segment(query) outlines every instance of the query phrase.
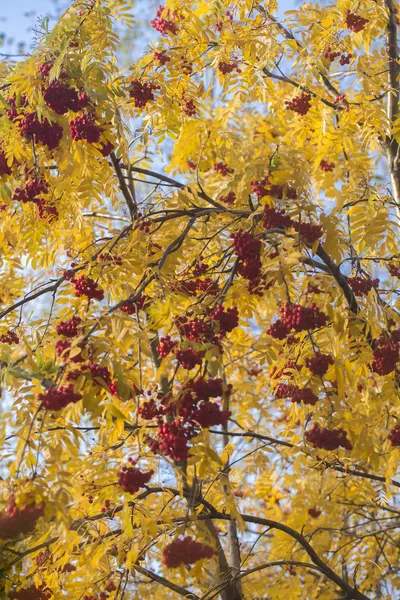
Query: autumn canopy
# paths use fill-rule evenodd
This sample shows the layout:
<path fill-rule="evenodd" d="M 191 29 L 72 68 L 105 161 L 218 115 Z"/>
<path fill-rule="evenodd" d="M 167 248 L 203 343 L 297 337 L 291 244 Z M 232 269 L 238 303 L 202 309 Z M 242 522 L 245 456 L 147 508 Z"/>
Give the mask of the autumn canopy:
<path fill-rule="evenodd" d="M 43 35 L 28 58 L 0 63 L 0 437 L 0 598 L 19 600 L 175 600 L 391 600 L 400 588 L 400 287 L 400 145 L 398 16 L 392 0 L 337 0 L 323 7 L 306 3 L 284 14 L 273 0 L 168 0 L 143 23 L 151 43 L 138 49 L 134 31 L 144 14 L 131 0 L 75 0 L 53 29 L 43 25 Z"/>

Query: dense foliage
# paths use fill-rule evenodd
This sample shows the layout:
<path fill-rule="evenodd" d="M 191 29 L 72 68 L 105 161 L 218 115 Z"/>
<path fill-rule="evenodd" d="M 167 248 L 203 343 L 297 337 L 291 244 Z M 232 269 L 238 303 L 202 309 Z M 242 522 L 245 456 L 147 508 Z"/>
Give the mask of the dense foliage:
<path fill-rule="evenodd" d="M 140 17 L 129 0 L 76 0 L 52 30 L 44 32 L 32 55 L 15 65 L 1 63 L 0 130 L 0 359 L 2 392 L 0 518 L 0 595 L 18 600 L 132 600 L 142 598 L 209 600 L 391 599 L 400 585 L 399 565 L 400 329 L 399 279 L 400 149 L 398 20 L 392 0 L 339 0 L 323 8 L 307 3 L 278 20 L 275 0 L 167 0 L 148 21 L 155 40 L 136 61 L 125 34 L 122 54 L 117 33 L 120 23 L 132 28 Z"/>

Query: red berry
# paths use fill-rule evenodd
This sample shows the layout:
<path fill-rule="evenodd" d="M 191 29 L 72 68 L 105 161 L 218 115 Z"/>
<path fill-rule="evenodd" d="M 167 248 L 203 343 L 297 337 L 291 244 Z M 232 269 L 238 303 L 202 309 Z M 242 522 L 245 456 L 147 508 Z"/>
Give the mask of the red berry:
<path fill-rule="evenodd" d="M 144 108 L 148 102 L 156 100 L 153 91 L 160 89 L 159 85 L 151 82 L 149 83 L 136 79 L 131 81 L 129 89 L 129 93 L 130 97 L 134 100 L 134 104 L 136 108 Z"/>
<path fill-rule="evenodd" d="M 356 14 L 351 12 L 350 10 L 347 10 L 346 17 L 346 24 L 347 28 L 356 33 L 362 31 L 365 27 L 368 22 L 368 19 L 363 18 Z"/>
<path fill-rule="evenodd" d="M 202 357 L 200 353 L 189 346 L 185 349 L 180 349 L 175 351 L 175 355 L 178 361 L 182 366 L 185 369 L 189 370 L 193 369 L 197 365 L 202 365 Z"/>
<path fill-rule="evenodd" d="M 174 13 L 160 5 L 157 10 L 156 17 L 151 22 L 151 26 L 158 31 L 163 35 L 167 35 L 170 34 L 174 35 L 178 32 L 178 27 L 176 21 L 176 17 Z"/>
<path fill-rule="evenodd" d="M 290 331 L 282 320 L 278 319 L 271 325 L 267 331 L 267 333 L 273 337 L 273 338 L 281 340 L 285 339 L 288 335 Z"/>
<path fill-rule="evenodd" d="M 69 87 L 67 84 L 60 81 L 52 81 L 43 92 L 43 97 L 47 106 L 60 115 L 67 113 L 69 109 L 74 112 L 78 112 L 81 108 L 78 92 L 73 88 Z"/>
<path fill-rule="evenodd" d="M 173 340 L 172 340 L 170 336 L 168 336 L 160 338 L 159 343 L 157 350 L 160 356 L 164 358 L 164 357 L 168 356 L 173 349 L 177 346 L 178 342 Z"/>
<path fill-rule="evenodd" d="M 197 108 L 194 102 L 194 100 L 190 99 L 186 99 L 184 97 L 181 101 L 181 104 L 183 112 L 188 116 L 192 116 L 196 115 L 197 111 Z"/>
<path fill-rule="evenodd" d="M 132 467 L 124 467 L 118 474 L 118 483 L 124 491 L 131 494 L 135 494 L 149 482 L 154 472 L 153 470 L 148 472 L 144 472 L 139 469 Z"/>
<path fill-rule="evenodd" d="M 389 440 L 391 445 L 396 447 L 400 447 L 400 424 L 397 424 L 390 432 L 388 436 L 388 440 Z"/>
<path fill-rule="evenodd" d="M 220 303 L 215 310 L 210 314 L 211 319 L 219 322 L 219 335 L 224 335 L 230 332 L 239 325 L 239 319 L 238 310 L 236 306 L 229 308 L 225 311 L 224 307 Z"/>
<path fill-rule="evenodd" d="M 286 214 L 284 210 L 277 210 L 277 209 L 265 206 L 263 214 L 263 219 L 262 224 L 265 229 L 286 229 L 292 227 L 293 223 L 290 217 Z"/>
<path fill-rule="evenodd" d="M 375 341 L 376 346 L 373 351 L 373 357 L 372 370 L 380 375 L 386 375 L 392 372 L 396 369 L 397 363 L 399 360 L 399 344 L 394 342 L 389 338 L 382 337 Z"/>
<path fill-rule="evenodd" d="M 48 389 L 43 393 L 39 394 L 39 399 L 46 410 L 58 411 L 65 407 L 69 404 L 78 402 L 82 397 L 82 395 L 74 392 L 73 384 L 67 385 L 69 386 L 58 388 L 52 388 Z"/>
<path fill-rule="evenodd" d="M 58 123 L 54 122 L 52 123 L 46 119 L 40 121 L 36 113 L 29 113 L 18 122 L 19 127 L 22 135 L 29 138 L 33 138 L 36 143 L 40 143 L 48 147 L 49 151 L 55 149 L 58 147 L 63 135 L 63 128 Z"/>
<path fill-rule="evenodd" d="M 334 364 L 332 356 L 328 354 L 324 354 L 317 351 L 311 358 L 307 358 L 305 361 L 307 368 L 309 368 L 313 375 L 323 377 L 321 376 L 325 375 L 330 365 Z"/>
<path fill-rule="evenodd" d="M 314 242 L 321 238 L 323 231 L 321 226 L 310 223 L 304 222 L 300 223 L 294 222 L 293 225 L 296 231 L 298 231 L 301 237 L 308 245 L 313 246 Z"/>
<path fill-rule="evenodd" d="M 234 71 L 238 72 L 237 73 L 241 72 L 240 68 L 239 68 L 237 60 L 233 60 L 235 61 L 228 62 L 220 61 L 218 65 L 218 69 L 223 75 L 229 74 Z"/>
<path fill-rule="evenodd" d="M 347 281 L 349 285 L 352 289 L 356 297 L 357 296 L 366 296 L 372 288 L 379 286 L 379 279 L 374 279 L 367 277 L 356 276 L 354 277 L 348 277 Z"/>
<path fill-rule="evenodd" d="M 289 331 L 293 329 L 298 332 L 307 330 L 311 330 L 316 328 L 325 326 L 328 320 L 326 315 L 320 311 L 320 309 L 313 303 L 310 307 L 306 307 L 296 304 L 287 304 L 282 307 L 279 310 L 283 323 Z"/>
<path fill-rule="evenodd" d="M 348 450 L 352 450 L 352 445 L 347 438 L 347 434 L 342 428 L 335 429 L 321 428 L 318 424 L 314 423 L 313 427 L 305 433 L 305 438 L 308 442 L 312 443 L 314 448 L 321 448 L 327 450 L 335 450 L 342 447 Z"/>
<path fill-rule="evenodd" d="M 236 195 L 233 191 L 229 191 L 227 195 L 224 195 L 220 196 L 219 200 L 224 203 L 230 206 L 232 206 L 234 203 L 236 199 Z"/>
<path fill-rule="evenodd" d="M 227 166 L 229 165 L 222 161 L 221 162 L 215 163 L 213 166 L 214 171 L 223 176 L 228 176 L 226 175 L 231 174 L 235 171 Z"/>
<path fill-rule="evenodd" d="M 165 51 L 160 51 L 162 52 L 154 52 L 154 57 L 161 66 L 164 66 L 167 62 L 171 60 L 170 58 Z"/>
<path fill-rule="evenodd" d="M 99 140 L 101 132 L 101 128 L 96 124 L 93 116 L 87 114 L 83 114 L 74 118 L 74 119 L 70 121 L 70 130 L 71 136 L 74 141 L 85 140 L 89 143 L 97 143 Z"/>
<path fill-rule="evenodd" d="M 336 165 L 332 161 L 331 163 L 324 159 L 320 162 L 320 169 L 326 172 L 330 172 L 333 171 Z"/>
<path fill-rule="evenodd" d="M 163 551 L 163 564 L 170 568 L 176 568 L 183 564 L 193 564 L 202 559 L 208 559 L 213 557 L 217 553 L 214 549 L 208 545 L 196 541 L 189 537 L 185 537 L 182 539 L 176 539 L 165 547 Z"/>
<path fill-rule="evenodd" d="M 256 198 L 261 198 L 265 196 L 270 195 L 271 189 L 270 187 L 265 187 L 270 184 L 269 180 L 268 175 L 259 181 L 251 181 L 250 184 L 252 188 L 253 193 L 258 197 Z"/>
<path fill-rule="evenodd" d="M 7 175 L 11 175 L 12 171 L 9 165 L 8 166 L 6 155 L 4 151 L 0 151 L 0 176 Z"/>
<path fill-rule="evenodd" d="M 6 539 L 15 538 L 22 534 L 28 534 L 34 531 L 38 519 L 43 515 L 44 509 L 44 504 L 37 505 L 33 503 L 26 505 L 22 508 L 17 506 L 13 497 L 11 497 L 5 513 L 0 513 L 0 526 L 1 538 Z"/>
<path fill-rule="evenodd" d="M 8 329 L 7 333 L 0 336 L 0 343 L 3 343 L 8 345 L 17 344 L 20 342 L 18 335 L 14 332 Z"/>
<path fill-rule="evenodd" d="M 321 511 L 315 508 L 310 508 L 309 510 L 308 508 L 308 513 L 311 517 L 316 519 L 317 518 L 322 514 Z"/>
<path fill-rule="evenodd" d="M 286 106 L 288 110 L 294 111 L 303 116 L 307 114 L 311 107 L 311 103 L 310 102 L 311 98 L 311 94 L 306 93 L 302 92 L 302 93 L 289 101 L 285 101 Z"/>
<path fill-rule="evenodd" d="M 89 299 L 103 300 L 104 296 L 104 291 L 98 287 L 97 283 L 90 277 L 81 276 L 74 279 L 73 283 L 75 296 L 78 297 L 85 295 Z"/>

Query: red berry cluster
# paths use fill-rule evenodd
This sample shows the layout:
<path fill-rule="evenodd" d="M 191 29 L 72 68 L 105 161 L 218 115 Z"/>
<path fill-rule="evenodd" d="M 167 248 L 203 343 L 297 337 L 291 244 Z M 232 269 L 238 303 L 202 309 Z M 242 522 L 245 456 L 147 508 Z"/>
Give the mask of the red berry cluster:
<path fill-rule="evenodd" d="M 110 141 L 105 141 L 107 142 L 100 141 L 101 148 L 100 149 L 101 154 L 105 157 L 109 156 L 114 149 L 115 149 L 115 145 Z"/>
<path fill-rule="evenodd" d="M 260 256 L 262 245 L 261 240 L 248 232 L 243 232 L 241 230 L 235 234 L 230 234 L 233 241 L 232 245 L 235 253 L 238 258 L 237 265 L 237 270 L 240 275 L 246 279 L 251 280 L 258 278 L 261 274 L 261 261 Z"/>
<path fill-rule="evenodd" d="M 182 109 L 184 113 L 188 116 L 192 116 L 196 115 L 197 111 L 197 108 L 193 100 L 191 99 L 182 98 L 181 103 Z"/>
<path fill-rule="evenodd" d="M 261 181 L 254 180 L 250 182 L 251 187 L 252 185 L 252 190 L 255 195 L 259 198 L 269 195 L 271 190 L 270 187 L 266 187 L 266 186 L 270 186 L 270 183 L 268 175 L 267 176 L 260 180 Z"/>
<path fill-rule="evenodd" d="M 129 93 L 130 97 L 134 100 L 134 104 L 136 108 L 144 108 L 148 102 L 156 100 L 153 92 L 160 89 L 160 85 L 150 82 L 146 82 L 136 79 L 131 81 L 129 88 Z"/>
<path fill-rule="evenodd" d="M 321 376 L 325 375 L 330 365 L 334 365 L 334 361 L 331 355 L 327 354 L 324 354 L 320 352 L 316 352 L 311 358 L 307 358 L 305 361 L 306 366 L 311 371 L 313 375 L 323 377 Z"/>
<path fill-rule="evenodd" d="M 51 82 L 43 92 L 43 97 L 48 107 L 61 116 L 69 111 L 77 112 L 82 109 L 80 97 L 76 89 L 72 88 L 65 83 L 58 80 Z M 83 98 L 84 103 L 86 104 L 86 98 Z"/>
<path fill-rule="evenodd" d="M 278 210 L 271 207 L 265 206 L 264 208 L 262 225 L 266 229 L 286 229 L 292 227 L 293 223 L 290 217 L 286 214 L 284 210 Z"/>
<path fill-rule="evenodd" d="M 70 338 L 76 337 L 78 334 L 78 325 L 80 325 L 81 321 L 80 317 L 74 316 L 71 320 L 67 321 L 63 321 L 56 325 L 56 330 L 57 334 Z"/>
<path fill-rule="evenodd" d="M 391 445 L 396 447 L 400 447 L 400 424 L 397 424 L 390 432 L 388 436 L 388 440 L 389 440 Z"/>
<path fill-rule="evenodd" d="M 305 438 L 308 442 L 312 443 L 314 448 L 321 448 L 327 450 L 335 450 L 342 447 L 348 450 L 352 450 L 352 445 L 347 436 L 347 432 L 340 428 L 335 429 L 321 428 L 318 424 L 314 423 L 313 427 L 309 431 L 305 432 Z"/>
<path fill-rule="evenodd" d="M 101 133 L 101 127 L 96 124 L 95 119 L 93 115 L 85 114 L 76 117 L 70 121 L 70 130 L 71 136 L 74 141 L 85 140 L 89 143 L 93 144 L 99 142 L 100 137 Z"/>
<path fill-rule="evenodd" d="M 224 389 L 221 379 L 205 379 L 201 377 L 195 380 L 191 380 L 183 387 L 176 400 L 173 400 L 171 395 L 165 396 L 158 407 L 154 399 L 144 403 L 138 413 L 146 420 L 157 419 L 159 423 L 158 434 L 160 441 L 151 440 L 152 450 L 161 452 L 177 460 L 186 460 L 189 451 L 188 442 L 194 436 L 199 425 L 203 428 L 208 428 L 219 425 L 226 425 L 231 413 L 221 409 L 217 403 L 210 402 L 210 398 L 216 398 L 222 396 Z M 226 386 L 225 390 L 226 394 L 231 394 L 231 386 Z M 163 422 L 163 417 L 167 417 L 167 423 Z M 170 422 L 171 417 L 175 417 L 174 421 Z"/>
<path fill-rule="evenodd" d="M 275 400 L 276 399 L 283 399 L 292 397 L 292 396 L 298 388 L 298 387 L 293 384 L 288 384 L 282 383 L 277 386 L 277 387 L 274 393 Z"/>
<path fill-rule="evenodd" d="M 97 259 L 99 262 L 103 262 L 110 263 L 116 265 L 122 265 L 123 262 L 121 258 L 118 256 L 106 251 L 100 254 Z"/>
<path fill-rule="evenodd" d="M 104 292 L 97 284 L 92 278 L 83 276 L 78 277 L 70 280 L 74 286 L 74 292 L 76 297 L 86 296 L 89 299 L 103 300 L 104 296 Z"/>
<path fill-rule="evenodd" d="M 275 197 L 280 200 L 282 200 L 284 196 L 284 192 L 285 190 L 285 195 L 287 199 L 296 199 L 298 196 L 297 190 L 287 185 L 286 186 L 278 185 L 273 184 L 270 189 L 270 195 Z"/>
<path fill-rule="evenodd" d="M 289 101 L 285 101 L 286 106 L 287 110 L 290 110 L 296 112 L 302 116 L 306 115 L 311 108 L 311 104 L 310 102 L 311 98 L 311 94 L 306 93 L 302 92 L 302 93 Z"/>
<path fill-rule="evenodd" d="M 355 295 L 361 297 L 367 295 L 371 289 L 379 285 L 379 278 L 374 279 L 367 277 L 356 276 L 354 277 L 348 277 L 347 281 L 349 285 L 352 289 Z"/>
<path fill-rule="evenodd" d="M 298 386 L 291 384 L 287 384 L 281 383 L 277 388 L 274 395 L 275 398 L 278 399 L 290 398 L 291 402 L 299 404 L 302 402 L 306 405 L 314 405 L 318 402 L 318 397 L 311 388 L 299 388 Z"/>
<path fill-rule="evenodd" d="M 0 335 L 0 343 L 2 343 L 10 345 L 14 344 L 18 344 L 20 340 L 19 339 L 18 335 L 14 332 L 10 330 L 5 334 Z"/>
<path fill-rule="evenodd" d="M 193 69 L 193 63 L 190 61 L 184 56 L 182 56 L 181 59 L 181 63 L 180 68 L 181 72 L 187 75 L 189 75 L 192 73 Z"/>
<path fill-rule="evenodd" d="M 188 321 L 185 317 L 177 320 L 177 325 L 180 332 L 187 340 L 198 343 L 205 343 L 214 341 L 214 331 L 210 323 L 207 323 L 204 319 L 198 318 L 193 319 Z"/>
<path fill-rule="evenodd" d="M 159 345 L 157 346 L 157 350 L 160 356 L 164 358 L 169 355 L 172 350 L 177 346 L 178 342 L 173 340 L 172 340 L 170 336 L 166 336 L 159 339 Z"/>
<path fill-rule="evenodd" d="M 164 66 L 167 62 L 171 60 L 170 58 L 165 51 L 160 51 L 162 52 L 154 52 L 154 57 L 157 62 L 162 66 Z"/>
<path fill-rule="evenodd" d="M 20 508 L 17 506 L 14 498 L 10 498 L 5 514 L 0 512 L 0 538 L 5 539 L 14 538 L 22 534 L 28 534 L 34 531 L 37 522 L 44 512 L 44 503 L 37 505 L 33 503 L 24 506 Z"/>
<path fill-rule="evenodd" d="M 393 264 L 394 263 L 389 263 L 388 267 L 387 267 L 390 274 L 394 277 L 396 277 L 400 279 L 400 267 Z"/>
<path fill-rule="evenodd" d="M 235 171 L 227 166 L 229 165 L 222 161 L 219 162 L 214 164 L 213 167 L 214 171 L 223 176 L 228 176 L 226 175 L 231 174 Z"/>
<path fill-rule="evenodd" d="M 391 339 L 382 336 L 375 341 L 376 346 L 373 351 L 373 355 L 372 370 L 380 375 L 387 375 L 395 370 L 399 359 L 399 344 L 392 341 Z"/>
<path fill-rule="evenodd" d="M 323 57 L 330 60 L 332 62 L 339 56 L 340 56 L 341 53 L 342 52 L 333 50 L 330 46 L 326 48 L 323 53 Z"/>
<path fill-rule="evenodd" d="M 219 62 L 218 67 L 219 71 L 223 74 L 229 74 L 235 71 L 240 74 L 241 70 L 238 65 L 238 61 L 232 61 L 230 62 Z"/>
<path fill-rule="evenodd" d="M 144 487 L 150 480 L 154 472 L 153 470 L 148 472 L 144 472 L 137 468 L 133 467 L 128 467 L 124 466 L 118 474 L 118 483 L 123 490 L 128 493 L 133 494 L 137 493 L 139 489 Z"/>
<path fill-rule="evenodd" d="M 328 162 L 328 161 L 324 159 L 320 162 L 320 166 L 319 164 L 320 169 L 326 172 L 332 172 L 334 169 L 336 165 L 332 162 Z"/>
<path fill-rule="evenodd" d="M 58 340 L 55 345 L 57 356 L 63 356 L 66 360 L 69 356 L 70 352 L 66 352 L 71 348 L 71 342 L 67 340 Z M 82 362 L 84 359 L 82 356 L 82 351 L 85 343 L 81 342 L 76 346 L 81 349 L 80 353 L 71 358 L 71 362 L 76 363 Z"/>
<path fill-rule="evenodd" d="M 48 221 L 46 222 L 52 223 L 53 221 L 58 219 L 59 215 L 57 207 L 53 204 L 43 198 L 41 198 L 36 202 L 37 208 L 38 206 L 39 218 Z"/>
<path fill-rule="evenodd" d="M 353 56 L 353 55 L 349 53 L 347 54 L 348 55 L 342 54 L 340 59 L 339 62 L 341 66 L 349 65 Z"/>
<path fill-rule="evenodd" d="M 292 304 L 285 304 L 279 311 L 281 316 L 282 322 L 286 327 L 289 332 L 293 328 L 296 332 L 315 329 L 316 328 L 325 326 L 327 322 L 327 316 L 314 304 L 308 307 L 302 306 L 294 303 Z"/>
<path fill-rule="evenodd" d="M 218 404 L 209 402 L 203 402 L 191 415 L 192 420 L 199 424 L 202 428 L 206 429 L 220 425 L 227 427 L 226 426 L 231 413 L 230 411 L 221 410 Z"/>
<path fill-rule="evenodd" d="M 80 393 L 75 393 L 72 383 L 70 385 L 58 388 L 52 388 L 48 389 L 43 393 L 39 394 L 39 399 L 46 410 L 58 411 L 65 407 L 69 404 L 78 402 L 82 397 Z"/>
<path fill-rule="evenodd" d="M 220 289 L 217 283 L 212 281 L 209 277 L 203 278 L 205 279 L 197 278 L 192 280 L 182 281 L 177 284 L 177 288 L 191 296 L 197 296 L 197 293 L 200 292 L 205 294 L 209 296 L 216 296 L 220 293 Z"/>
<path fill-rule="evenodd" d="M 168 456 L 174 460 L 183 461 L 187 459 L 189 450 L 188 441 L 196 435 L 194 427 L 191 423 L 187 423 L 182 419 L 177 419 L 171 423 L 165 422 L 157 428 L 160 441 L 150 440 L 150 446 L 153 452 L 159 452 L 165 456 Z"/>
<path fill-rule="evenodd" d="M 224 203 L 228 205 L 228 206 L 232 206 L 234 203 L 236 199 L 236 195 L 235 192 L 231 191 L 227 193 L 228 194 L 220 196 L 219 200 Z"/>
<path fill-rule="evenodd" d="M 9 165 L 8 166 L 6 155 L 4 151 L 0 151 L 0 176 L 7 175 L 11 175 L 12 171 Z"/>
<path fill-rule="evenodd" d="M 38 203 L 39 199 L 38 197 L 40 194 L 44 194 L 48 193 L 49 188 L 45 180 L 41 179 L 34 178 L 27 182 L 24 188 L 16 188 L 14 192 L 13 199 L 25 203 L 30 201 Z"/>
<path fill-rule="evenodd" d="M 288 337 L 289 331 L 286 325 L 279 319 L 278 319 L 268 328 L 267 333 L 276 339 L 282 340 Z"/>
<path fill-rule="evenodd" d="M 352 56 L 352 54 L 343 54 L 339 51 L 335 51 L 330 47 L 329 47 L 323 52 L 323 57 L 329 59 L 332 63 L 335 59 L 340 56 L 341 57 L 339 61 L 342 66 L 343 66 L 350 63 Z"/>
<path fill-rule="evenodd" d="M 159 5 L 156 16 L 151 22 L 151 26 L 158 31 L 163 35 L 168 35 L 169 33 L 173 35 L 177 34 L 178 28 L 175 15 L 170 13 L 172 12 L 168 9 L 165 9 L 163 6 Z"/>
<path fill-rule="evenodd" d="M 41 64 L 38 69 L 43 78 L 47 78 L 49 75 L 51 70 L 54 65 L 54 62 L 52 61 L 48 61 Z"/>
<path fill-rule="evenodd" d="M 192 346 L 188 346 L 183 349 L 179 349 L 175 351 L 175 355 L 177 359 L 180 364 L 184 369 L 189 370 L 193 369 L 197 365 L 202 365 L 202 357 L 203 353 L 195 350 Z"/>
<path fill-rule="evenodd" d="M 302 402 L 306 405 L 314 405 L 318 402 L 318 397 L 311 388 L 297 388 L 291 396 L 291 402 L 299 404 Z"/>
<path fill-rule="evenodd" d="M 351 12 L 350 10 L 347 10 L 346 17 L 346 24 L 347 28 L 356 33 L 362 31 L 365 27 L 368 22 L 368 19 L 363 18 L 356 14 Z"/>
<path fill-rule="evenodd" d="M 126 302 L 125 304 L 121 305 L 120 310 L 130 315 L 136 314 L 138 310 L 142 310 L 147 300 L 148 299 L 146 295 L 142 294 L 140 294 L 136 299 L 134 302 Z"/>
<path fill-rule="evenodd" d="M 49 600 L 53 594 L 44 584 L 39 587 L 37 587 L 34 585 L 26 588 L 22 588 L 17 591 L 10 592 L 8 596 L 11 600 Z"/>
<path fill-rule="evenodd" d="M 312 508 L 308 509 L 308 514 L 313 518 L 318 518 L 322 513 L 321 511 L 315 508 Z"/>
<path fill-rule="evenodd" d="M 174 540 L 164 548 L 162 562 L 169 568 L 176 568 L 183 564 L 188 565 L 193 564 L 202 559 L 208 559 L 213 557 L 217 552 L 210 546 L 196 541 L 187 536 L 183 538 Z"/>
<path fill-rule="evenodd" d="M 107 386 L 111 390 L 114 395 L 117 395 L 117 386 L 116 382 L 112 382 L 111 374 L 109 370 L 106 366 L 102 366 L 93 362 L 89 363 L 81 366 L 80 368 L 70 372 L 67 375 L 67 381 L 73 381 L 77 379 L 82 375 L 88 376 L 89 373 L 94 383 L 96 383 L 102 386 Z"/>
<path fill-rule="evenodd" d="M 322 237 L 323 233 L 322 227 L 318 225 L 315 225 L 311 223 L 304 222 L 302 223 L 294 222 L 293 225 L 296 231 L 298 231 L 303 241 L 305 241 L 309 246 L 313 245 L 316 241 Z"/>
<path fill-rule="evenodd" d="M 343 104 L 347 105 L 347 110 L 348 108 L 348 102 L 346 98 L 345 94 L 339 94 L 334 100 L 334 104 Z"/>
<path fill-rule="evenodd" d="M 219 304 L 215 310 L 210 313 L 211 319 L 219 322 L 219 338 L 230 332 L 239 325 L 239 319 L 238 310 L 236 306 L 229 308 L 225 311 L 223 305 Z"/>
<path fill-rule="evenodd" d="M 105 586 L 104 590 L 97 596 L 90 595 L 90 596 L 87 595 L 83 596 L 83 600 L 106 600 L 110 597 L 110 593 L 116 590 L 117 590 L 117 588 L 114 583 L 110 581 Z"/>
<path fill-rule="evenodd" d="M 18 122 L 21 133 L 24 137 L 34 139 L 35 143 L 40 143 L 48 147 L 49 150 L 53 150 L 58 147 L 63 135 L 63 127 L 57 123 L 52 123 L 46 119 L 40 121 L 36 113 L 28 113 Z"/>

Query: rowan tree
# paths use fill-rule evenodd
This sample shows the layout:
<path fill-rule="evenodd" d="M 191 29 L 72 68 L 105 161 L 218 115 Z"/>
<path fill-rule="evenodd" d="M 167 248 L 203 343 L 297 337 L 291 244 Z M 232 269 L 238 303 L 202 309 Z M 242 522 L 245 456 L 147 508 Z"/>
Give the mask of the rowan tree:
<path fill-rule="evenodd" d="M 120 61 L 118 28 L 121 21 L 132 28 L 142 15 L 128 0 L 75 1 L 51 31 L 45 31 L 31 56 L 15 65 L 2 63 L 0 136 L 1 260 L 0 361 L 2 382 L 0 560 L 2 597 L 20 600 L 131 600 L 144 598 L 207 600 L 390 599 L 399 587 L 399 481 L 400 413 L 399 384 L 400 306 L 399 302 L 400 150 L 398 21 L 393 0 L 339 0 L 323 7 L 306 3 L 279 20 L 274 0 L 167 0 L 148 21 L 154 40 L 136 61 L 133 46 Z"/>

